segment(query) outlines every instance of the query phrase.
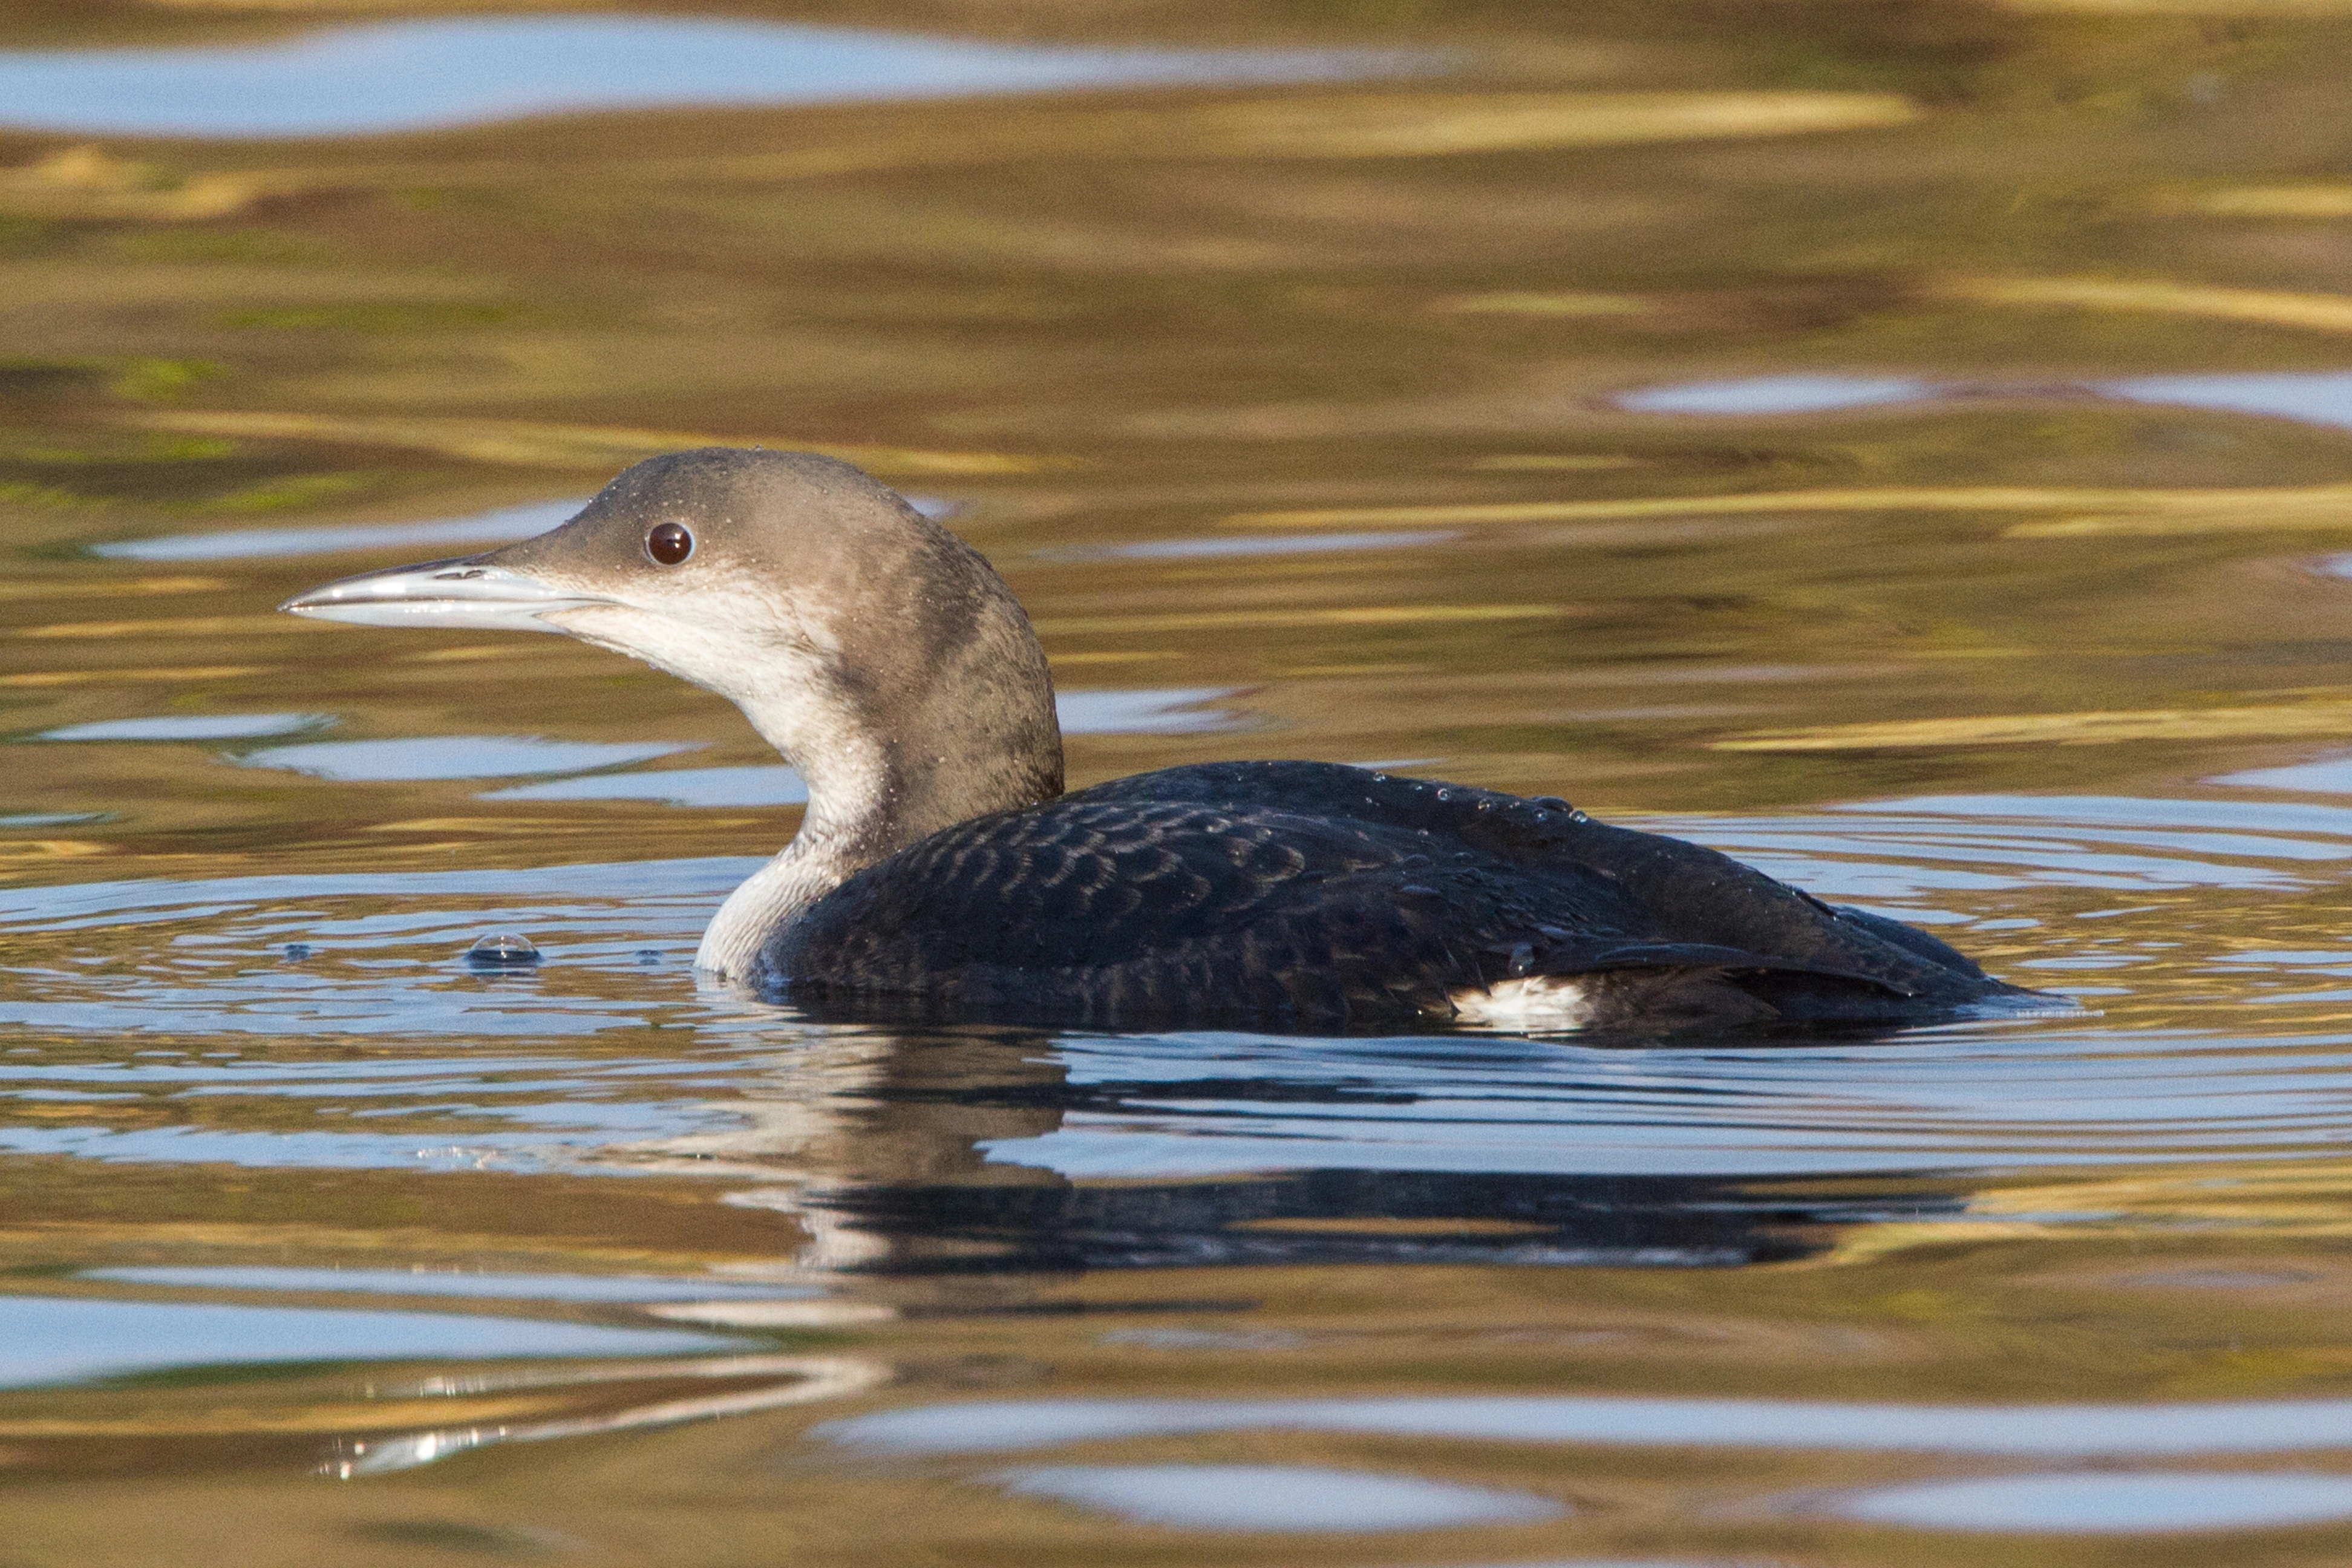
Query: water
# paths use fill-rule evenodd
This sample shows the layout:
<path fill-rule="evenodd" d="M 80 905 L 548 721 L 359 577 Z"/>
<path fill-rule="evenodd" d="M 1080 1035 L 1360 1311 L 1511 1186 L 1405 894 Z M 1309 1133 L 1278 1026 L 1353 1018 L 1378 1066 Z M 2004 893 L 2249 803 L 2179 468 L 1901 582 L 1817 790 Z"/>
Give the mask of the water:
<path fill-rule="evenodd" d="M 700 769 L 667 769 L 646 773 L 597 773 L 511 786 L 485 793 L 478 798 L 488 800 L 649 800 L 675 806 L 713 807 L 776 806 L 805 804 L 806 786 L 795 771 L 780 763 Z"/>
<path fill-rule="evenodd" d="M 1853 10 L 1202 13 L 1174 43 L 1079 5 L 982 62 L 1452 60 L 1449 75 L 1192 86 L 1024 100 L 924 99 L 605 114 L 650 99 L 439 100 L 434 136 L 350 144 L 384 102 L 251 144 L 24 144 L 0 174 L 0 265 L 21 326 L 0 388 L 0 1468 L 13 1564 L 553 1560 L 1481 1564 L 2334 1563 L 2352 1551 L 2344 1215 L 2352 1198 L 2352 712 L 2344 183 L 2330 175 L 2352 61 L 2343 18 Z M 785 440 L 844 452 L 918 496 L 1004 570 L 1053 659 L 1074 784 L 1220 756 L 1312 756 L 1569 798 L 1923 926 L 2064 1005 L 1872 1037 L 1286 1037 L 832 1025 L 696 981 L 689 961 L 710 910 L 793 830 L 803 784 L 718 699 L 571 639 L 319 626 L 272 607 L 326 577 L 531 535 L 650 449 Z M 47 21 L 46 57 L 279 70 L 374 36 L 424 41 L 492 26 L 804 36 L 703 17 L 420 20 L 262 36 L 225 13 Z M 528 942 L 537 963 L 469 963 L 490 937 Z"/>
<path fill-rule="evenodd" d="M 2141 1534 L 2155 1531 L 2201 1531 L 2288 1527 L 2352 1518 L 2352 1485 L 2338 1477 L 2304 1474 L 2264 1475 L 2224 1472 L 2020 1477 L 1891 1488 L 1846 1499 L 1836 1510 L 1848 1518 L 1940 1530 L 2063 1534 Z"/>
<path fill-rule="evenodd" d="M 248 766 L 285 770 L 327 780 L 406 782 L 425 780 L 460 780 L 582 772 L 655 759 L 691 749 L 693 743 L 621 743 L 566 742 L 525 736 L 466 735 L 379 741 L 316 742 L 262 748 L 243 753 L 237 760 Z"/>
<path fill-rule="evenodd" d="M 2253 769 L 2223 775 L 2215 783 L 2327 795 L 2352 794 L 2352 758 L 2326 757 L 2282 767 Z"/>
<path fill-rule="evenodd" d="M 199 532 L 94 543 L 89 551 L 96 556 L 151 562 L 186 562 L 425 550 L 444 544 L 496 545 L 535 536 L 568 521 L 593 498 L 583 496 L 495 509 L 470 515 L 393 523 L 265 528 Z M 955 501 L 918 495 L 908 498 L 919 511 L 934 518 L 952 516 L 960 508 Z"/>
<path fill-rule="evenodd" d="M 1620 406 L 1637 413 L 1734 416 L 1820 412 L 1914 401 L 1933 395 L 1934 388 L 1928 384 L 1906 378 L 1878 378 L 1815 374 L 1792 374 L 1655 388 L 1626 395 L 1617 400 Z"/>
<path fill-rule="evenodd" d="M 2352 372 L 2325 371 L 2139 377 L 2074 384 L 1975 382 L 1945 385 L 1916 379 L 1826 374 L 1778 375 L 1648 388 L 1619 395 L 1615 405 L 1635 413 L 1729 416 L 1801 414 L 1963 398 L 2038 402 L 2091 397 L 2274 417 L 2334 427 L 2352 427 Z"/>
<path fill-rule="evenodd" d="M 436 1271 L 422 1269 L 328 1269 L 289 1268 L 164 1268 L 89 1269 L 81 1278 L 131 1283 L 228 1290 L 352 1292 L 392 1295 L 451 1296 L 543 1300 L 703 1301 L 714 1298 L 746 1297 L 765 1300 L 779 1296 L 808 1293 L 719 1279 L 636 1276 L 592 1276 Z"/>
<path fill-rule="evenodd" d="M 38 739 L 51 741 L 207 741 L 251 739 L 297 733 L 332 724 L 332 716 L 290 713 L 165 716 L 112 721 L 67 726 L 39 733 Z"/>
<path fill-rule="evenodd" d="M 924 37 L 867 30 L 679 17 L 556 16 L 409 20 L 323 29 L 281 41 L 175 47 L 0 52 L 0 119 L 16 127 L 78 133 L 293 138 L 380 133 L 541 115 L 688 105 L 821 103 L 1184 83 L 1248 83 L 1331 79 L 1403 64 L 1373 55 L 1330 52 L 1085 48 Z"/>
<path fill-rule="evenodd" d="M 11 1349 L 0 1362 L 0 1386 L 56 1384 L 165 1368 L 326 1362 L 623 1356 L 727 1348 L 727 1342 L 690 1333 L 446 1315 L 77 1300 L 18 1295 L 0 1304 Z"/>
<path fill-rule="evenodd" d="M 1170 1465 L 1123 1467 L 1045 1467 L 1006 1472 L 996 1479 L 1015 1496 L 1043 1497 L 1100 1510 L 1134 1523 L 1191 1530 L 1357 1533 L 1545 1521 L 1568 1511 L 1546 1498 L 1391 1476 L 1302 1467 Z"/>
<path fill-rule="evenodd" d="M 1489 1398 L 1244 1402 L 1172 1401 L 978 1403 L 899 1411 L 820 1426 L 815 1435 L 854 1447 L 914 1454 L 999 1453 L 1118 1437 L 1243 1430 L 1339 1431 L 1525 1443 L 1761 1447 L 2076 1458 L 2277 1452 L 2342 1447 L 2352 1436 L 2352 1402 L 2079 1406 L 2053 1405 L 1920 1407 L 1694 1400 Z"/>

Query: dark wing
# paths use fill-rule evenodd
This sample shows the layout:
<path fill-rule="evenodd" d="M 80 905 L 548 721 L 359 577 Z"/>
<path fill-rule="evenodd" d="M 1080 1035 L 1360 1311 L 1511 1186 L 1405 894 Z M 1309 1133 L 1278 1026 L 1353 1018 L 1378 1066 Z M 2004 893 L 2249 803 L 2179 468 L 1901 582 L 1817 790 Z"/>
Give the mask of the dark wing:
<path fill-rule="evenodd" d="M 1163 770 L 950 828 L 859 874 L 821 901 L 769 952 L 770 971 L 800 998 L 857 1002 L 917 996 L 940 1013 L 1097 1023 L 1348 1027 L 1449 1016 L 1449 994 L 1523 976 L 1608 974 L 1628 1015 L 1658 1010 L 1663 994 L 1679 988 L 1674 1011 L 1767 1016 L 1778 1006 L 1764 992 L 1869 995 L 1875 1005 L 1991 985 L 1963 958 L 1905 927 L 1841 912 L 1707 849 L 1593 823 L 1557 801 L 1538 801 L 1316 763 L 1226 763 Z M 1739 976 L 1738 1007 L 1692 988 L 1696 974 Z M 1885 937 L 1885 925 L 1927 947 Z"/>
<path fill-rule="evenodd" d="M 947 1012 L 1129 1023 L 1158 1021 L 1330 1026 L 1415 1017 L 1505 963 L 1538 912 L 1440 868 L 1412 833 L 1381 825 L 1239 805 L 1230 809 L 1182 801 L 1067 798 L 1044 807 L 959 825 L 858 875 L 814 906 L 772 960 L 797 996 L 814 989 L 838 998 L 923 994 Z M 1612 924 L 1613 902 L 1603 889 L 1581 919 Z"/>
<path fill-rule="evenodd" d="M 1545 973 L 1675 963 L 1748 965 L 1865 981 L 1896 995 L 1945 997 L 2006 990 L 1962 953 L 1927 933 L 1884 916 L 1833 906 L 1714 850 L 1672 837 L 1603 825 L 1557 798 L 1533 799 L 1321 763 L 1210 763 L 1166 770 L 1100 785 L 1074 799 L 1192 798 L 1203 803 L 1276 799 L 1298 813 L 1349 817 L 1415 835 L 1419 847 L 1454 866 L 1517 883 L 1522 896 L 1568 917 L 1565 936 L 1550 931 Z"/>

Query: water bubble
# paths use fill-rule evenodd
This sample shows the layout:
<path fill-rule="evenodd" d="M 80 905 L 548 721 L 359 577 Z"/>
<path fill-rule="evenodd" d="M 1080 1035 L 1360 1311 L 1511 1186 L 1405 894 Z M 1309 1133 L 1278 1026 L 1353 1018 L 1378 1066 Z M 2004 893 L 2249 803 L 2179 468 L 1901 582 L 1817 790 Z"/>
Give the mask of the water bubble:
<path fill-rule="evenodd" d="M 501 968 L 537 965 L 541 961 L 541 953 L 528 939 L 518 934 L 499 933 L 482 937 L 469 949 L 466 956 L 467 963 L 477 968 Z"/>

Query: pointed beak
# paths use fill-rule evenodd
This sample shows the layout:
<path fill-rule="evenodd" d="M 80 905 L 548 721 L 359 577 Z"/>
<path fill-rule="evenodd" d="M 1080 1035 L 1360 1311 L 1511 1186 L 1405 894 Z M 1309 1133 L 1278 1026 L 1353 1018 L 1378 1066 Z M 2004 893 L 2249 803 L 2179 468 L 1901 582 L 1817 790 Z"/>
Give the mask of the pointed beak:
<path fill-rule="evenodd" d="M 564 632 L 563 626 L 547 624 L 541 617 L 564 611 L 616 603 L 609 598 L 553 585 L 510 568 L 488 563 L 486 556 L 443 560 L 349 577 L 299 594 L 278 608 L 300 616 L 366 626 Z"/>

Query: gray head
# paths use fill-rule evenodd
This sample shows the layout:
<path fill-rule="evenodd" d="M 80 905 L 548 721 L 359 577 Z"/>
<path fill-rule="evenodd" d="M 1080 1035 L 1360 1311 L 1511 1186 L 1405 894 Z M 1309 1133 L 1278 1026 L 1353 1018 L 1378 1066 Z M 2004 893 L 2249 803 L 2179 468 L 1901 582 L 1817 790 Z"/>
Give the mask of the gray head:
<path fill-rule="evenodd" d="M 353 577 L 298 596 L 282 606 L 294 613 L 364 624 L 561 631 L 639 658 L 730 699 L 806 779 L 812 798 L 803 837 L 832 839 L 850 869 L 961 819 L 1053 798 L 1063 787 L 1061 743 L 1046 664 L 1023 610 L 986 561 L 856 468 L 814 455 L 712 447 L 655 458 L 620 474 L 575 518 L 548 533 L 481 555 Z"/>

